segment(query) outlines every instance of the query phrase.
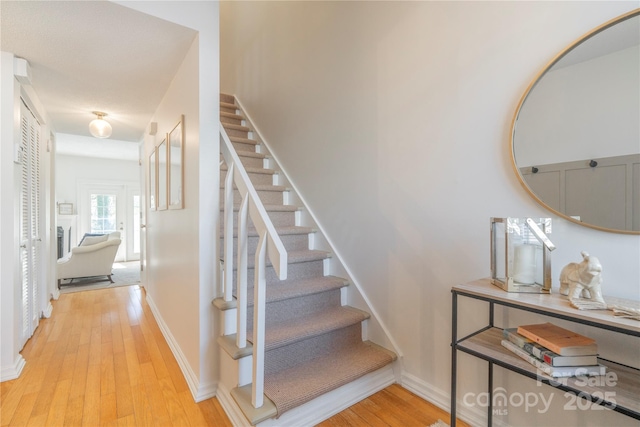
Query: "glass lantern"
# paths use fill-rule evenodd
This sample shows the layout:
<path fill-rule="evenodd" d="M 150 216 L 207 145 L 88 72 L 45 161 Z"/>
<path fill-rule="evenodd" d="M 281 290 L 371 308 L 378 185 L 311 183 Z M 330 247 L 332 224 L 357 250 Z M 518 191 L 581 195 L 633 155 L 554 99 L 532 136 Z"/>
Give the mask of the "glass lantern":
<path fill-rule="evenodd" d="M 551 285 L 551 270 L 550 253 L 555 247 L 547 236 L 551 231 L 551 218 L 491 218 L 491 282 L 506 291 L 511 292 L 550 293 Z"/>

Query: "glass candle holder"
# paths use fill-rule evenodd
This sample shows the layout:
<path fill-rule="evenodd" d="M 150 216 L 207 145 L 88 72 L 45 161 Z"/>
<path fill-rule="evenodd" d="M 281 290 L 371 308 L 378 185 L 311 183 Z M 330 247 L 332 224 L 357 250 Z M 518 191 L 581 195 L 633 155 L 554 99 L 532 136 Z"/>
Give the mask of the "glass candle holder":
<path fill-rule="evenodd" d="M 551 264 L 550 253 L 555 247 L 546 234 L 551 234 L 551 218 L 491 218 L 491 282 L 506 291 L 511 292 L 549 293 L 551 288 Z"/>

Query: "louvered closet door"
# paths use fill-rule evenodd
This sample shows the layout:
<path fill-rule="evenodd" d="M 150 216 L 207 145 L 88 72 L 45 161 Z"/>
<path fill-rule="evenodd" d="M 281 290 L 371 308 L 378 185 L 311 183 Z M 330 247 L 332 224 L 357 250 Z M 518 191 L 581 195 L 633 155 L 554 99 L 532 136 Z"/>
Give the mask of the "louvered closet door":
<path fill-rule="evenodd" d="M 21 139 L 22 161 L 21 188 L 21 210 L 20 214 L 21 240 L 22 286 L 22 311 L 23 315 L 22 344 L 32 335 L 38 324 L 41 311 L 39 306 L 40 280 L 42 276 L 41 249 L 42 245 L 41 230 L 41 200 L 40 147 L 40 124 L 32 113 L 23 102 L 21 106 Z"/>

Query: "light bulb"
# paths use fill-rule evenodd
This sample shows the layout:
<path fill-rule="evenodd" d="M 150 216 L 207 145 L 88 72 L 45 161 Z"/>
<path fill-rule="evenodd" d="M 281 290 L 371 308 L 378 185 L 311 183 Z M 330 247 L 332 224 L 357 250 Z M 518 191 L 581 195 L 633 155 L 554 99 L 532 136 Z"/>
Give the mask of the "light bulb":
<path fill-rule="evenodd" d="M 100 112 L 92 112 L 97 115 L 97 118 L 91 121 L 89 127 L 90 132 L 94 137 L 99 138 L 108 138 L 112 132 L 112 128 L 110 124 L 103 118 L 107 114 Z"/>

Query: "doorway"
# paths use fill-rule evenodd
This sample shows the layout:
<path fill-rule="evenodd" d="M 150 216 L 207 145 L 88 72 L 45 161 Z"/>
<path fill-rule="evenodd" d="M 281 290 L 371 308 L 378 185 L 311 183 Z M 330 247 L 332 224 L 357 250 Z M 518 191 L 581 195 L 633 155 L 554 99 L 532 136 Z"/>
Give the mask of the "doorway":
<path fill-rule="evenodd" d="M 96 182 L 87 182 L 80 185 L 78 212 L 80 236 L 80 240 L 85 233 L 98 234 L 106 234 L 117 231 L 121 233 L 122 242 L 114 259 L 118 262 L 136 261 L 140 259 L 140 195 L 139 184 L 130 182 L 104 184 Z"/>

